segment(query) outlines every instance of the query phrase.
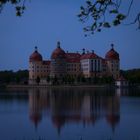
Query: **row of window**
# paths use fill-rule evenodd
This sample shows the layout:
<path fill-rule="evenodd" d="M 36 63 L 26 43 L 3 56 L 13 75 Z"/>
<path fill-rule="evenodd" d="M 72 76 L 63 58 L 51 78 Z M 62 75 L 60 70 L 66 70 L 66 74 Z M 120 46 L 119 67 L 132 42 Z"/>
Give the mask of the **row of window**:
<path fill-rule="evenodd" d="M 67 67 L 76 67 L 78 65 L 76 64 L 67 64 Z M 79 65 L 80 67 L 80 64 Z"/>
<path fill-rule="evenodd" d="M 118 61 L 113 61 L 112 59 L 111 63 L 114 64 L 118 64 Z"/>
<path fill-rule="evenodd" d="M 81 61 L 82 63 L 87 62 L 88 62 L 88 59 L 83 60 Z"/>
<path fill-rule="evenodd" d="M 119 71 L 119 69 L 118 68 L 114 69 L 112 67 L 112 71 Z"/>
<path fill-rule="evenodd" d="M 113 67 L 117 67 L 116 68 L 120 66 L 117 64 L 116 65 L 114 64 L 110 65 Z"/>
<path fill-rule="evenodd" d="M 88 67 L 90 65 L 86 63 L 87 64 L 82 64 L 83 67 Z"/>
<path fill-rule="evenodd" d="M 50 72 L 50 70 L 30 70 L 33 72 Z"/>
<path fill-rule="evenodd" d="M 83 71 L 88 71 L 90 69 L 86 68 L 82 68 Z"/>
<path fill-rule="evenodd" d="M 34 79 L 34 78 L 38 77 L 42 78 L 48 76 L 46 75 L 40 75 L 36 76 L 32 75 L 30 78 Z"/>
<path fill-rule="evenodd" d="M 37 68 L 37 69 L 41 68 L 42 70 L 42 68 L 46 69 L 47 68 L 48 70 L 49 66 L 31 66 L 28 68 L 33 68 L 31 69 Z"/>
<path fill-rule="evenodd" d="M 34 71 L 36 70 L 31 70 L 31 72 L 50 72 L 50 70 L 38 70 Z M 78 71 L 78 69 L 74 68 L 67 68 L 67 71 Z M 88 71 L 89 69 L 90 68 L 85 68 L 85 67 L 81 69 L 84 71 Z M 118 68 L 114 69 L 113 68 L 110 70 L 115 71 L 119 71 L 119 69 Z M 103 68 L 102 71 L 107 71 L 106 70 L 106 68 Z M 101 71 L 99 68 L 98 70 L 95 71 Z M 94 71 L 96 70 L 92 70 L 90 71 Z M 57 69 L 54 70 L 57 71 Z M 79 71 L 81 70 L 80 68 Z"/>
<path fill-rule="evenodd" d="M 67 71 L 78 71 L 78 69 L 74 68 L 67 68 Z M 80 68 L 79 71 L 81 70 Z"/>

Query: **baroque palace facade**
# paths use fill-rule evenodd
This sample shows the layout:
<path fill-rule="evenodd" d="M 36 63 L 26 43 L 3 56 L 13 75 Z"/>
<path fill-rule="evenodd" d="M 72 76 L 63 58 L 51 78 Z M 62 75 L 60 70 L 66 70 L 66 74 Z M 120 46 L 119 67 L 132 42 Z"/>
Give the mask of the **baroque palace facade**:
<path fill-rule="evenodd" d="M 52 78 L 56 77 L 59 79 L 68 75 L 75 77 L 79 76 L 83 76 L 86 78 L 102 77 L 112 77 L 115 79 L 119 78 L 120 72 L 120 63 L 119 54 L 114 50 L 113 45 L 112 43 L 111 48 L 107 53 L 106 52 L 105 58 L 103 58 L 97 55 L 94 51 L 90 52 L 89 51 L 85 52 L 85 48 L 81 54 L 77 52 L 76 53 L 66 52 L 60 47 L 60 42 L 58 42 L 57 45 L 56 49 L 52 52 L 51 59 L 52 60 L 43 60 L 42 55 L 38 52 L 37 47 L 35 47 L 35 51 L 30 55 L 29 60 L 29 84 L 36 84 L 36 79 L 38 78 L 40 79 L 42 84 L 47 84 L 47 80 L 46 80 L 48 76 Z"/>

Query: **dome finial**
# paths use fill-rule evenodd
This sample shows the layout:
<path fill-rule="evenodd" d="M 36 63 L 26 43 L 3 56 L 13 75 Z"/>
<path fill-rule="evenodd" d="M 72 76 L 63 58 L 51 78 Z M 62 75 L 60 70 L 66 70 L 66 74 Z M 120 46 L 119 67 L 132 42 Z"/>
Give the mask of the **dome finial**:
<path fill-rule="evenodd" d="M 60 41 L 57 42 L 57 47 L 60 48 Z"/>
<path fill-rule="evenodd" d="M 38 51 L 38 49 L 36 45 L 35 47 L 35 51 Z"/>
<path fill-rule="evenodd" d="M 85 48 L 81 49 L 83 50 L 83 53 L 81 54 L 85 54 Z"/>
<path fill-rule="evenodd" d="M 111 48 L 114 49 L 114 45 L 115 44 L 111 43 Z"/>

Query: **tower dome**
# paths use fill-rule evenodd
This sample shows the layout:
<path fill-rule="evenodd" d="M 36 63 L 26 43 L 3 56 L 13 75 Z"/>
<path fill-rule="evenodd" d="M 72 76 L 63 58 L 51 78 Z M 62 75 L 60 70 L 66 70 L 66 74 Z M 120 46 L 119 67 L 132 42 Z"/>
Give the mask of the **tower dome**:
<path fill-rule="evenodd" d="M 40 53 L 38 52 L 37 47 L 35 47 L 35 51 L 30 55 L 29 60 L 30 62 L 35 61 L 42 61 L 42 57 Z"/>
<path fill-rule="evenodd" d="M 114 50 L 114 46 L 115 45 L 111 44 L 112 48 L 106 53 L 105 58 L 108 60 L 119 60 L 119 54 Z"/>
<path fill-rule="evenodd" d="M 65 53 L 65 52 L 60 46 L 60 42 L 57 42 L 57 47 L 53 52 L 51 56 L 51 59 L 64 58 L 66 58 Z"/>

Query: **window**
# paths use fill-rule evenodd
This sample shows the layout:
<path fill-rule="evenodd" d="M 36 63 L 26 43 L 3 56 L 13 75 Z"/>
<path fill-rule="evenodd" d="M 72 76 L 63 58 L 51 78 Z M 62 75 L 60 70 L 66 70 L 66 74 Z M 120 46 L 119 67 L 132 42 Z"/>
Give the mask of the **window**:
<path fill-rule="evenodd" d="M 91 60 L 91 72 L 93 72 L 93 60 Z"/>
<path fill-rule="evenodd" d="M 100 71 L 100 60 L 98 60 L 98 71 Z"/>
<path fill-rule="evenodd" d="M 95 71 L 97 71 L 97 61 L 95 59 Z"/>

